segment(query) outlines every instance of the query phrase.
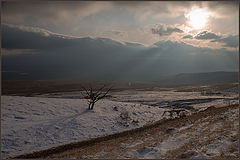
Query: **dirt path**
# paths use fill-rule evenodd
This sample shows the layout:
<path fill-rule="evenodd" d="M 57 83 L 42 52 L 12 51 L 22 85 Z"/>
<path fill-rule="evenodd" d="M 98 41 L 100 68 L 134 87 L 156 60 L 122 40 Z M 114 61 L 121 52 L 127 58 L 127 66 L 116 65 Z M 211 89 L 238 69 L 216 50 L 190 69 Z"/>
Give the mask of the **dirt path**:
<path fill-rule="evenodd" d="M 225 157 L 232 158 L 239 157 L 238 146 L 238 136 L 239 118 L 238 120 L 239 111 L 238 105 L 231 106 L 218 108 L 211 107 L 204 111 L 185 117 L 178 119 L 169 120 L 164 123 L 160 123 L 152 127 L 146 128 L 141 131 L 131 132 L 124 136 L 118 136 L 114 138 L 109 138 L 108 140 L 98 141 L 91 143 L 87 143 L 74 147 L 65 146 L 65 147 L 60 153 L 50 152 L 43 154 L 36 153 L 30 156 L 26 155 L 17 158 L 96 158 L 100 159 L 105 158 L 109 159 L 124 158 L 202 158 Z"/>

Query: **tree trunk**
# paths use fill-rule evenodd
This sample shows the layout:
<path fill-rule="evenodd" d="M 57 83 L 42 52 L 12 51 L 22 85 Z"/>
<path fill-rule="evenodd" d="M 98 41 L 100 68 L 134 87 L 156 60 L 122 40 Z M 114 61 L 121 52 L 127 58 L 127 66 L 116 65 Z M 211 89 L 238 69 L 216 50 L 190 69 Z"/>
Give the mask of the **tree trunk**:
<path fill-rule="evenodd" d="M 91 103 L 89 103 L 88 109 L 91 110 Z"/>
<path fill-rule="evenodd" d="M 93 102 L 91 105 L 91 110 L 93 110 L 94 104 Z"/>

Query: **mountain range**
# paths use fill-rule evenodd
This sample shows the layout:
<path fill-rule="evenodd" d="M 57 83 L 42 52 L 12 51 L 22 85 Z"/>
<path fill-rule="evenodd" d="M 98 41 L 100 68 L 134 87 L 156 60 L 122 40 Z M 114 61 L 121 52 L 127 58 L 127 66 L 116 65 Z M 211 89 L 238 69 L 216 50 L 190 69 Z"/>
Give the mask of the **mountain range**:
<path fill-rule="evenodd" d="M 162 77 L 184 73 L 214 72 L 219 71 L 237 71 L 238 65 L 238 57 L 237 53 L 233 51 L 229 51 L 224 48 L 217 49 L 197 47 L 183 42 L 163 41 L 156 42 L 150 46 L 146 46 L 138 43 L 126 42 L 122 42 L 106 38 L 76 37 L 57 34 L 46 30 L 20 27 L 10 25 L 2 24 L 2 76 L 3 80 L 15 80 L 24 79 L 29 80 L 68 79 L 117 81 L 144 81 L 148 82 L 157 81 L 161 82 Z"/>

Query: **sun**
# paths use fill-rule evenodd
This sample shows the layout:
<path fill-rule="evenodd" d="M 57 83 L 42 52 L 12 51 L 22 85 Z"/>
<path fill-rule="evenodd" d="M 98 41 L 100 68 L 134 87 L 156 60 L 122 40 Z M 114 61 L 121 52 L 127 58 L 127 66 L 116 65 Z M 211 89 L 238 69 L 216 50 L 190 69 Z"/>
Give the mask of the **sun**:
<path fill-rule="evenodd" d="M 188 13 L 186 17 L 188 18 L 189 22 L 189 23 L 193 29 L 201 29 L 205 27 L 207 23 L 208 19 L 210 15 L 210 13 L 206 10 L 202 8 L 196 8 L 198 9 L 194 9 Z"/>

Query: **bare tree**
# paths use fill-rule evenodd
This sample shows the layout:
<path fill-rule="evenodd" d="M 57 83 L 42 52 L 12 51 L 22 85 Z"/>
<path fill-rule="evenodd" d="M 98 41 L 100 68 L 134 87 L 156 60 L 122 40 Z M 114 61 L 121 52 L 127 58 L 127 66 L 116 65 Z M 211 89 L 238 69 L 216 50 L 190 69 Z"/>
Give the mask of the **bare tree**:
<path fill-rule="evenodd" d="M 85 99 L 88 99 L 88 104 L 89 104 L 88 108 L 89 110 L 93 110 L 94 104 L 101 99 L 102 99 L 107 96 L 107 95 L 112 88 L 113 87 L 111 87 L 106 90 L 106 86 L 105 85 L 103 86 L 102 87 L 98 89 L 94 89 L 91 85 L 88 89 L 82 86 L 82 88 L 85 93 L 84 95 L 82 92 L 82 96 L 83 95 Z"/>

